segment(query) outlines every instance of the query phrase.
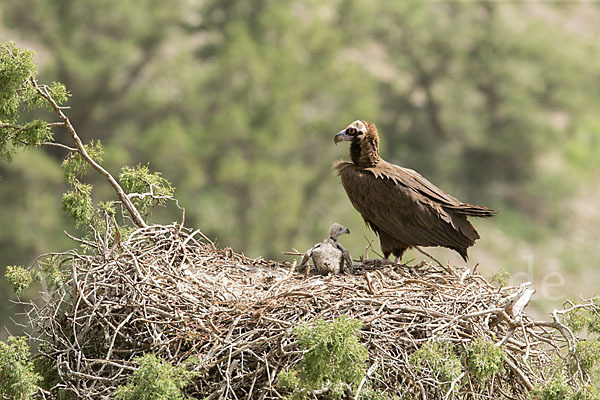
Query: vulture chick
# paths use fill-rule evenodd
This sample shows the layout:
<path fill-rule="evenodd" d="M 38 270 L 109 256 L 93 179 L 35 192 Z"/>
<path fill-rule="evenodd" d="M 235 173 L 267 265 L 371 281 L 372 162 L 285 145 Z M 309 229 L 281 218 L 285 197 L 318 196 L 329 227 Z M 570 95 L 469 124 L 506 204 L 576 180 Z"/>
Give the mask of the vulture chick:
<path fill-rule="evenodd" d="M 358 120 L 353 122 L 345 129 L 335 135 L 334 142 L 350 141 L 350 161 L 338 161 L 332 167 L 341 178 L 342 184 L 353 206 L 362 216 L 366 223 L 379 237 L 382 251 L 386 259 L 392 254 L 399 260 L 407 249 L 416 246 L 442 246 L 456 251 L 467 261 L 467 250 L 480 236 L 466 217 L 490 217 L 498 212 L 485 207 L 464 203 L 441 190 L 415 171 L 386 162 L 379 156 L 379 139 L 376 125 L 364 121 Z"/>
<path fill-rule="evenodd" d="M 338 238 L 341 235 L 350 233 L 349 229 L 334 222 L 329 229 L 329 237 L 322 242 L 317 244 L 305 252 L 302 258 L 299 268 L 301 271 L 311 257 L 315 270 L 322 275 L 333 274 L 337 274 L 344 271 L 344 263 L 350 270 L 352 267 L 352 260 L 347 250 L 339 243 Z"/>

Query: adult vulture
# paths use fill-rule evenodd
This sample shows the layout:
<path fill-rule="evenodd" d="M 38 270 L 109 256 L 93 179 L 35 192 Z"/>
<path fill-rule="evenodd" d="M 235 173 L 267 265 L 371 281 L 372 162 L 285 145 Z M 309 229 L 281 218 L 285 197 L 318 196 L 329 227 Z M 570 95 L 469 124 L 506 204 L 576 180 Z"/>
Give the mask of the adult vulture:
<path fill-rule="evenodd" d="M 341 178 L 343 186 L 352 204 L 362 216 L 366 223 L 379 237 L 382 251 L 386 259 L 392 254 L 399 260 L 407 249 L 416 246 L 443 246 L 456 251 L 467 261 L 467 250 L 480 236 L 466 217 L 490 217 L 498 212 L 482 206 L 464 203 L 441 190 L 415 171 L 386 162 L 379 156 L 379 139 L 376 125 L 364 121 L 358 120 L 353 122 L 345 129 L 335 135 L 333 142 L 350 141 L 350 161 L 338 161 L 332 167 Z"/>

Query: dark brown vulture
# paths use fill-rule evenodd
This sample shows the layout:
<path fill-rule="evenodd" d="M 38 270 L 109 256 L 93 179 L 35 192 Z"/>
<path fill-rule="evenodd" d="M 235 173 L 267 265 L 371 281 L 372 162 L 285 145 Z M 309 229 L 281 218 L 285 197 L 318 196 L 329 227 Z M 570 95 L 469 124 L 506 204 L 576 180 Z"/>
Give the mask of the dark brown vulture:
<path fill-rule="evenodd" d="M 350 233 L 349 229 L 334 222 L 329 229 L 329 237 L 322 242 L 317 244 L 305 252 L 299 266 L 300 271 L 305 266 L 311 257 L 315 268 L 319 274 L 326 275 L 330 273 L 337 274 L 344 271 L 344 263 L 348 269 L 352 270 L 352 260 L 347 250 L 339 243 L 338 239 L 340 235 Z"/>
<path fill-rule="evenodd" d="M 379 156 L 379 139 L 376 125 L 357 119 L 346 128 L 334 136 L 334 142 L 351 141 L 350 154 L 351 162 L 339 161 L 334 164 L 333 168 L 341 178 L 343 186 L 352 204 L 362 216 L 368 226 L 379 236 L 381 248 L 386 259 L 393 253 L 399 260 L 407 249 L 416 246 L 442 246 L 455 250 L 467 261 L 467 248 L 473 245 L 480 236 L 466 217 L 490 217 L 498 212 L 482 206 L 463 203 L 435 186 L 415 171 L 386 162 Z"/>

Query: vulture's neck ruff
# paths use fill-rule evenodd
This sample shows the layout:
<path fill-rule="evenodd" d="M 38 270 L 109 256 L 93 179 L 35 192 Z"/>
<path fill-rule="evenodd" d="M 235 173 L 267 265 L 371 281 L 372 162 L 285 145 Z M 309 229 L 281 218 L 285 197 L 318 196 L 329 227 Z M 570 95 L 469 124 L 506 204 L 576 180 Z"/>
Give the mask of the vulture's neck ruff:
<path fill-rule="evenodd" d="M 369 168 L 377 166 L 382 160 L 379 154 L 379 140 L 377 130 L 374 124 L 369 123 L 367 127 L 367 133 L 362 135 L 361 137 L 356 137 L 351 141 L 350 152 L 350 156 L 354 164 L 357 166 L 365 168 Z"/>

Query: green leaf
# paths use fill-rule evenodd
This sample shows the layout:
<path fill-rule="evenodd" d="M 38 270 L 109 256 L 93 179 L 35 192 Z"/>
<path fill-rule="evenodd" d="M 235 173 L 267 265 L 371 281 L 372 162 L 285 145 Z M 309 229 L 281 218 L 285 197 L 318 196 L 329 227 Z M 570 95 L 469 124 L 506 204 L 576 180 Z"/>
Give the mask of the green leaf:
<path fill-rule="evenodd" d="M 152 354 L 146 354 L 135 359 L 139 366 L 128 383 L 118 388 L 114 394 L 114 398 L 118 400 L 183 400 L 186 398 L 182 391 L 191 381 L 196 374 L 186 370 L 183 366 L 176 367 L 166 361 L 160 359 Z"/>
<path fill-rule="evenodd" d="M 38 389 L 38 384 L 43 378 L 34 371 L 34 364 L 29 360 L 30 356 L 29 348 L 24 337 L 14 337 L 10 336 L 6 342 L 0 342 L 0 399 L 23 400 L 34 400 L 34 396 Z"/>
<path fill-rule="evenodd" d="M 458 356 L 454 350 L 451 343 L 447 342 L 430 342 L 425 344 L 418 350 L 409 356 L 409 363 L 415 367 L 419 373 L 426 376 L 430 376 L 444 383 L 448 388 L 452 381 L 459 377 L 462 372 L 462 364 Z M 456 391 L 460 385 L 455 385 Z"/>
<path fill-rule="evenodd" d="M 8 281 L 12 284 L 15 294 L 20 295 L 29 287 L 33 280 L 33 275 L 31 271 L 27 269 L 22 266 L 7 266 L 5 276 Z"/>
<path fill-rule="evenodd" d="M 148 165 L 143 165 L 139 164 L 135 169 L 127 166 L 123 167 L 119 176 L 119 182 L 127 193 L 136 193 L 145 196 L 133 198 L 133 203 L 142 215 L 147 215 L 155 205 L 165 205 L 167 201 L 173 194 L 175 189 L 170 182 L 163 178 L 159 172 L 150 172 Z"/>
<path fill-rule="evenodd" d="M 341 398 L 344 394 L 344 384 L 349 385 L 355 390 L 365 375 L 368 357 L 367 349 L 360 343 L 359 336 L 362 325 L 360 321 L 342 316 L 330 322 L 320 319 L 310 324 L 300 324 L 291 331 L 297 336 L 300 349 L 306 351 L 302 359 L 293 370 L 284 371 L 280 373 L 278 382 L 282 387 L 286 387 L 298 396 L 306 390 L 311 391 L 322 388 L 326 384 L 330 387 L 329 395 L 335 398 Z"/>
<path fill-rule="evenodd" d="M 33 57 L 33 52 L 29 50 L 16 47 L 14 42 L 5 42 L 0 44 L 0 123 L 16 123 L 18 116 L 21 102 L 31 101 L 35 94 L 29 81 L 36 73 L 36 69 L 32 59 Z"/>
<path fill-rule="evenodd" d="M 467 363 L 470 370 L 480 382 L 486 381 L 496 374 L 502 372 L 505 359 L 505 354 L 503 349 L 492 342 L 484 340 L 483 338 L 477 338 L 470 343 L 467 349 Z"/>
<path fill-rule="evenodd" d="M 91 193 L 93 186 L 88 184 L 84 184 L 79 182 L 74 182 L 74 190 L 66 192 L 62 198 L 62 206 L 63 210 L 71 214 L 71 215 L 78 226 L 84 226 L 91 223 L 95 212 L 95 209 L 92 202 Z"/>

